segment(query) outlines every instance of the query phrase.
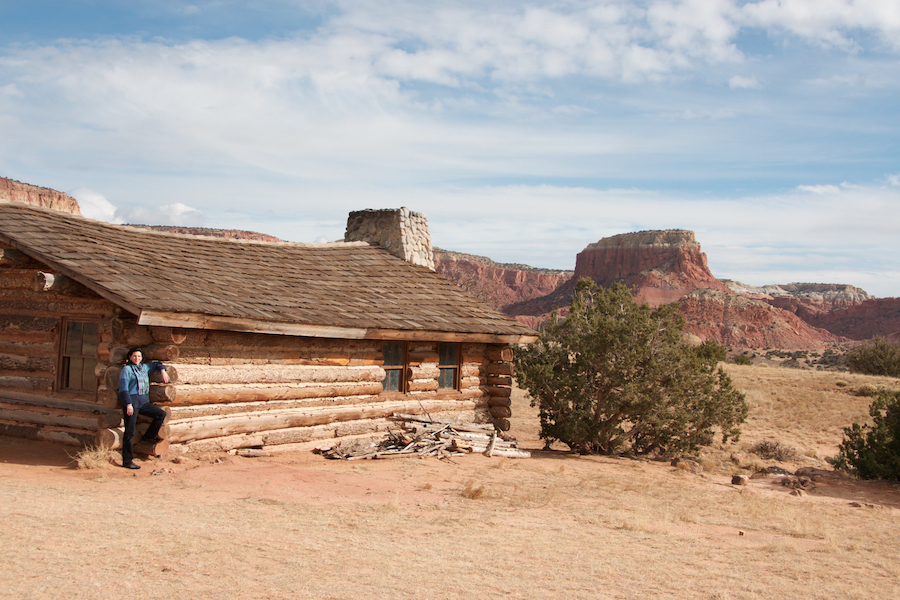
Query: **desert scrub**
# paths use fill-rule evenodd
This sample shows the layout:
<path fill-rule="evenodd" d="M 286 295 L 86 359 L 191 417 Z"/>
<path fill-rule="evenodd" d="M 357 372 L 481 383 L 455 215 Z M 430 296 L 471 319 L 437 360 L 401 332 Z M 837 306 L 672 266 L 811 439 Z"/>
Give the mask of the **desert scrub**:
<path fill-rule="evenodd" d="M 783 462 L 796 459 L 796 452 L 794 448 L 787 447 L 779 442 L 766 440 L 757 443 L 750 447 L 750 451 L 763 459 L 770 460 L 775 460 Z"/>
<path fill-rule="evenodd" d="M 859 386 L 856 390 L 856 394 L 859 396 L 870 397 L 875 396 L 881 391 L 878 386 L 873 384 L 867 383 Z"/>
<path fill-rule="evenodd" d="M 900 480 L 900 392 L 883 392 L 870 404 L 869 413 L 872 420 L 872 425 L 855 423 L 851 426 L 844 429 L 845 440 L 839 446 L 840 452 L 833 462 L 835 467 L 848 472 L 862 479 L 875 479 Z"/>
<path fill-rule="evenodd" d="M 663 305 L 655 308 L 635 302 L 633 291 L 619 283 L 605 290 L 586 278 L 577 283 L 568 314 L 564 319 L 557 312 L 546 322 L 536 343 L 515 351 L 515 372 L 519 387 L 529 392 L 540 413 L 540 437 L 549 444 L 558 440 L 580 454 L 631 455 L 671 455 L 694 452 L 712 443 L 715 435 L 720 433 L 723 442 L 738 438 L 749 409 L 743 394 L 736 389 L 727 373 L 718 364 L 724 350 L 711 342 L 693 348 L 680 343 L 685 322 L 676 305 Z"/>
<path fill-rule="evenodd" d="M 900 377 L 900 345 L 894 344 L 882 339 L 875 339 L 874 341 L 866 343 L 851 351 L 847 355 L 847 362 L 851 371 L 866 374 Z"/>

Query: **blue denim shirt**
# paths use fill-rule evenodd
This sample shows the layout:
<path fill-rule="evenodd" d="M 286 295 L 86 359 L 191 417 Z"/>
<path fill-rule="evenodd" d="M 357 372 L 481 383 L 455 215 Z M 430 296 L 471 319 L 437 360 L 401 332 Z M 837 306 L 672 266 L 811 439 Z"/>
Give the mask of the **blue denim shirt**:
<path fill-rule="evenodd" d="M 149 363 L 142 363 L 135 365 L 130 362 L 123 367 L 120 373 L 118 395 L 123 410 L 131 403 L 135 411 L 145 404 L 149 403 L 149 374 L 159 370 L 167 369 L 162 363 L 154 361 Z"/>

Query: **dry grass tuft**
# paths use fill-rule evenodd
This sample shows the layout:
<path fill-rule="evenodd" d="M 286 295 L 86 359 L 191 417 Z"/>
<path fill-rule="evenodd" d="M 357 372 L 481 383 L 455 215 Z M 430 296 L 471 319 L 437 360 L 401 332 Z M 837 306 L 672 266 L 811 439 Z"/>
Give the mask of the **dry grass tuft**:
<path fill-rule="evenodd" d="M 113 463 L 114 459 L 110 448 L 105 446 L 87 446 L 72 457 L 76 463 L 78 469 L 89 470 L 109 468 Z"/>
<path fill-rule="evenodd" d="M 469 500 L 476 500 L 482 498 L 484 494 L 484 486 L 473 480 L 468 480 L 460 494 Z"/>

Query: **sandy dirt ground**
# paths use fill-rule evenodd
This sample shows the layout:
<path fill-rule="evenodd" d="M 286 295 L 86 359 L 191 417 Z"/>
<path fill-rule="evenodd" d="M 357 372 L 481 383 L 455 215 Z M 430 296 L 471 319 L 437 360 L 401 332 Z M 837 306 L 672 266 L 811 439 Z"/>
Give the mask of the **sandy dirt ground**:
<path fill-rule="evenodd" d="M 580 456 L 560 450 L 543 451 L 535 412 L 517 391 L 515 434 L 534 457 L 520 460 L 470 455 L 447 461 L 433 458 L 332 462 L 307 451 L 253 458 L 216 454 L 146 459 L 136 473 L 117 467 L 77 470 L 69 454 L 76 449 L 0 436 L 0 598 L 217 598 L 297 599 L 412 598 L 898 598 L 900 592 L 900 490 L 892 484 L 856 482 L 845 478 L 819 482 L 816 489 L 798 497 L 772 479 L 755 479 L 746 487 L 733 486 L 727 466 L 697 475 L 661 462 Z"/>

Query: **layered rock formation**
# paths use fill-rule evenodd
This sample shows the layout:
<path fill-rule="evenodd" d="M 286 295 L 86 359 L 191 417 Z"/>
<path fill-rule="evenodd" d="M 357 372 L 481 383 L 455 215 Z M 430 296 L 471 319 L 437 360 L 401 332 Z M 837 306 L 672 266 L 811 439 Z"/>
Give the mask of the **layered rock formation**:
<path fill-rule="evenodd" d="M 697 336 L 702 340 L 712 339 L 720 344 L 738 347 L 791 349 L 810 349 L 819 348 L 830 343 L 845 341 L 844 337 L 811 325 L 793 313 L 773 306 L 764 301 L 725 291 L 708 289 L 698 289 L 680 299 L 681 311 L 686 320 L 686 331 Z"/>
<path fill-rule="evenodd" d="M 603 239 L 586 247 L 576 258 L 575 281 L 586 276 L 605 288 L 619 281 L 638 288 L 637 300 L 654 306 L 673 302 L 696 289 L 705 288 L 726 291 L 727 287 L 709 271 L 706 258 L 693 232 L 685 230 L 661 230 L 622 234 Z"/>
<path fill-rule="evenodd" d="M 861 340 L 879 337 L 900 343 L 900 298 L 871 298 L 858 304 L 837 309 L 817 315 L 809 320 L 811 324 L 854 340 Z"/>
<path fill-rule="evenodd" d="M 62 192 L 46 188 L 30 185 L 6 178 L 0 178 L 0 201 L 19 202 L 74 214 L 81 215 L 79 205 L 75 199 Z"/>
<path fill-rule="evenodd" d="M 435 270 L 467 291 L 489 303 L 493 307 L 499 310 L 505 310 L 511 305 L 548 295 L 572 278 L 573 272 L 556 270 L 534 268 L 526 265 L 498 263 L 484 257 L 434 248 Z"/>

